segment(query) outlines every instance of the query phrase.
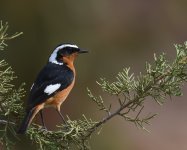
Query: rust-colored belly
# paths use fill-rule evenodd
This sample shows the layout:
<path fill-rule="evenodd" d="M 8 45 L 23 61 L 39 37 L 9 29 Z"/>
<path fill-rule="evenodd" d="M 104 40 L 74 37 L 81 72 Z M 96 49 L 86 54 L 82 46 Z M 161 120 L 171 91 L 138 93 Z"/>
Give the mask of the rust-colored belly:
<path fill-rule="evenodd" d="M 52 97 L 46 100 L 44 108 L 45 107 L 50 107 L 48 106 L 57 107 L 59 105 L 61 105 L 65 100 L 69 94 L 72 89 L 74 85 L 74 82 L 76 81 L 73 81 L 70 86 L 69 86 L 65 89 L 57 93 Z"/>

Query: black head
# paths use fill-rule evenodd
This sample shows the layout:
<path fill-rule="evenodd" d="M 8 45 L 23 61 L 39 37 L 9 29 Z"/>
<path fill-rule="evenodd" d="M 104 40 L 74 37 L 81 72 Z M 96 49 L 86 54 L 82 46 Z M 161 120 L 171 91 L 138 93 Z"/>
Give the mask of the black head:
<path fill-rule="evenodd" d="M 77 54 L 83 53 L 87 53 L 88 51 L 80 49 L 77 45 L 67 44 L 62 44 L 58 46 L 57 46 L 51 55 L 49 59 L 49 62 L 52 62 L 58 64 L 63 64 L 61 61 L 63 60 L 60 58 L 65 57 L 66 57 L 76 53 Z"/>

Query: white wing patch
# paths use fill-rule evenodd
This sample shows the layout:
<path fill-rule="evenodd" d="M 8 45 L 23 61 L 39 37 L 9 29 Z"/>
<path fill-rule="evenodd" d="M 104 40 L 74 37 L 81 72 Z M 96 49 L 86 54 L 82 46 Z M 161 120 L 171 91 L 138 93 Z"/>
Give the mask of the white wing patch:
<path fill-rule="evenodd" d="M 61 85 L 60 83 L 56 84 L 53 84 L 52 86 L 52 84 L 47 86 L 44 91 L 46 93 L 49 95 L 50 95 L 59 89 Z"/>

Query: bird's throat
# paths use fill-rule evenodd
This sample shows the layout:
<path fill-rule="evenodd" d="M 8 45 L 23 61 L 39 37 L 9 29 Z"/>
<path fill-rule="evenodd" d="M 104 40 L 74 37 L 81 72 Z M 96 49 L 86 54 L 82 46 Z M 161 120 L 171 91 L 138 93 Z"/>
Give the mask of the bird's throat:
<path fill-rule="evenodd" d="M 67 57 L 63 57 L 62 60 L 65 65 L 71 69 L 74 73 L 75 74 L 74 62 L 75 58 L 76 57 L 70 56 L 65 56 Z"/>

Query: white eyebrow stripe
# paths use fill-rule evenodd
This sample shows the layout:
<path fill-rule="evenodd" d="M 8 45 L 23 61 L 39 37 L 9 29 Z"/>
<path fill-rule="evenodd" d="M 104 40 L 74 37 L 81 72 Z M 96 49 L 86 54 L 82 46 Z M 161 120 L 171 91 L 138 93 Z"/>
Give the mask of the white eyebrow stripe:
<path fill-rule="evenodd" d="M 78 46 L 76 45 L 68 44 L 64 44 L 59 46 L 54 50 L 64 49 L 63 48 L 67 47 L 78 48 Z"/>
<path fill-rule="evenodd" d="M 56 60 L 57 54 L 57 52 L 61 49 L 65 48 L 66 47 L 78 48 L 78 46 L 69 44 L 65 44 L 58 46 L 53 52 L 50 57 L 49 60 L 49 62 L 54 63 L 59 65 L 63 65 L 63 63 L 59 62 Z"/>
<path fill-rule="evenodd" d="M 58 83 L 56 84 L 52 84 L 47 86 L 44 91 L 46 93 L 49 95 L 50 95 L 59 89 L 61 85 L 62 84 Z"/>

